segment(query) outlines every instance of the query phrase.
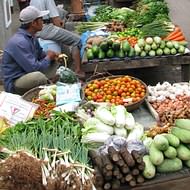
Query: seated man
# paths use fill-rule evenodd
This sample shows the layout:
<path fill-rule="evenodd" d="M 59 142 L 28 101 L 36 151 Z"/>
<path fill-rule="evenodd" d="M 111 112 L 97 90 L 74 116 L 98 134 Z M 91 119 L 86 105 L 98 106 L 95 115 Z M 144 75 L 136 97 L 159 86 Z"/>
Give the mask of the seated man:
<path fill-rule="evenodd" d="M 74 63 L 74 69 L 76 74 L 80 79 L 84 79 L 85 75 L 85 74 L 81 69 L 81 64 L 80 51 L 81 45 L 80 36 L 77 35 L 67 30 L 63 29 L 63 21 L 60 17 L 60 15 L 57 7 L 54 1 L 55 0 L 30 0 L 30 5 L 34 6 L 38 8 L 42 11 L 48 10 L 50 11 L 49 16 L 45 16 L 43 17 L 44 21 L 44 25 L 42 30 L 41 31 L 37 33 L 37 38 L 38 37 L 45 40 L 52 40 L 60 44 L 60 43 L 64 45 L 71 46 L 72 48 L 71 55 L 72 53 L 72 59 Z"/>
<path fill-rule="evenodd" d="M 50 51 L 46 52 L 48 53 L 43 52 L 36 37 L 35 36 L 36 32 L 42 30 L 43 25 L 43 21 L 42 17 L 48 14 L 50 11 L 41 11 L 36 8 L 32 6 L 28 6 L 21 11 L 20 14 L 21 27 L 18 30 L 9 40 L 4 50 L 2 61 L 2 69 L 4 77 L 4 85 L 5 91 L 22 95 L 27 91 L 31 89 L 40 85 L 44 85 L 49 83 L 49 81 L 55 77 L 57 68 L 59 65 L 54 62 L 57 56 L 56 52 Z"/>

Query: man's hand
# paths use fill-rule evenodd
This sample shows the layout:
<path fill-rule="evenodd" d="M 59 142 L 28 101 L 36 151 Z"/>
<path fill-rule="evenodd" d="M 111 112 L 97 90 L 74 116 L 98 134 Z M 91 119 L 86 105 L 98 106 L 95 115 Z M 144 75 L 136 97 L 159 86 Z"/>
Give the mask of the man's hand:
<path fill-rule="evenodd" d="M 47 52 L 47 57 L 52 61 L 54 61 L 58 56 L 58 54 L 56 52 L 49 50 Z"/>
<path fill-rule="evenodd" d="M 52 23 L 56 26 L 60 27 L 64 27 L 64 24 L 63 19 L 62 21 L 60 17 L 52 17 L 54 18 L 50 18 L 52 19 Z"/>

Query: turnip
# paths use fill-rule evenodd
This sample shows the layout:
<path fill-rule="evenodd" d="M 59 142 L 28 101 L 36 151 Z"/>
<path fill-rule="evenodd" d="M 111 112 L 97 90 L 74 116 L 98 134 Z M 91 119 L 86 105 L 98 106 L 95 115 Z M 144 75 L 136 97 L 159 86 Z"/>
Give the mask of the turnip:
<path fill-rule="evenodd" d="M 154 50 L 152 50 L 149 52 L 149 56 L 155 56 L 156 54 Z"/>
<path fill-rule="evenodd" d="M 171 41 L 167 41 L 169 42 L 166 42 L 166 46 L 171 49 L 172 47 L 173 49 L 173 43 Z"/>
<path fill-rule="evenodd" d="M 156 50 L 156 54 L 160 56 L 163 55 L 163 50 L 159 48 L 159 49 Z"/>
<path fill-rule="evenodd" d="M 157 36 L 154 37 L 154 41 L 156 44 L 160 44 L 161 42 L 161 38 Z"/>
<path fill-rule="evenodd" d="M 139 47 L 144 47 L 145 46 L 145 42 L 144 39 L 139 39 L 137 43 Z"/>
<path fill-rule="evenodd" d="M 164 50 L 163 50 L 165 55 L 169 55 L 170 53 L 170 49 L 166 47 L 165 46 Z"/>
<path fill-rule="evenodd" d="M 153 42 L 153 38 L 149 37 L 147 37 L 145 41 L 146 41 L 146 43 L 151 45 Z"/>
<path fill-rule="evenodd" d="M 175 48 L 172 48 L 170 52 L 171 52 L 172 55 L 176 55 L 177 51 Z"/>
<path fill-rule="evenodd" d="M 153 42 L 151 46 L 152 50 L 156 50 L 157 48 L 157 46 L 155 42 Z"/>

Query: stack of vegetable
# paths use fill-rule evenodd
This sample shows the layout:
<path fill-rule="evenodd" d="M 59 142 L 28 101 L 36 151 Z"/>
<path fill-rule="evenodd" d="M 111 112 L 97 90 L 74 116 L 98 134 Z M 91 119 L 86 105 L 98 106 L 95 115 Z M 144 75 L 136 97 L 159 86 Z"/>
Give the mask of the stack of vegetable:
<path fill-rule="evenodd" d="M 137 43 L 134 48 L 135 48 L 135 54 L 138 56 L 144 57 L 147 56 L 156 56 L 169 55 L 184 54 L 185 52 L 185 45 L 187 45 L 180 42 L 174 41 L 166 41 L 161 39 L 160 37 L 156 36 L 154 38 L 150 37 L 148 37 L 145 39 L 139 39 Z"/>
<path fill-rule="evenodd" d="M 3 136 L 0 136 L 0 147 L 6 147 L 0 150 L 3 152 L 0 157 L 4 159 L 0 163 L 0 174 L 1 178 L 0 183 L 0 187 L 4 189 L 10 189 L 8 188 L 19 190 L 25 189 L 32 190 L 36 189 L 40 190 L 44 189 L 59 190 L 63 189 L 74 190 L 80 190 L 81 188 L 85 190 L 91 190 L 93 186 L 93 170 L 88 167 L 88 151 L 80 140 L 81 136 L 81 128 L 78 122 L 73 119 L 72 115 L 70 115 L 63 113 L 54 112 L 54 116 L 47 120 L 40 118 L 24 123 L 18 123 L 15 127 L 9 128 L 5 131 Z"/>
<path fill-rule="evenodd" d="M 178 41 L 185 41 L 185 38 L 183 33 L 179 26 L 175 26 L 175 30 L 170 33 L 168 33 L 170 34 L 166 36 L 165 40 Z"/>
<path fill-rule="evenodd" d="M 86 51 L 87 58 L 88 60 L 97 59 L 113 58 L 116 57 L 121 58 L 128 57 L 132 57 L 136 54 L 134 54 L 134 50 L 131 46 L 127 40 L 125 40 L 121 42 L 118 40 L 111 39 L 107 39 L 103 41 L 98 45 L 92 45 L 92 47 L 91 48 L 87 48 L 87 53 Z"/>
<path fill-rule="evenodd" d="M 88 83 L 85 88 L 84 90 L 85 94 L 85 98 L 89 101 L 90 100 L 92 100 L 96 102 L 109 102 L 116 105 L 123 105 L 128 106 L 141 101 L 146 97 L 147 91 L 145 84 L 141 82 L 141 81 L 135 78 L 128 76 L 120 76 L 122 77 L 107 78 L 98 80 L 94 80 Z"/>
<path fill-rule="evenodd" d="M 182 118 L 190 118 L 190 87 L 189 83 L 177 83 L 173 84 L 173 85 L 167 82 L 165 82 L 161 84 L 159 83 L 155 86 L 148 86 L 149 92 L 148 100 L 153 108 L 156 112 L 159 118 L 161 124 L 164 125 L 168 123 L 173 124 L 175 121 L 175 119 Z"/>
<path fill-rule="evenodd" d="M 185 41 L 163 40 L 158 36 L 143 38 L 137 39 L 139 38 L 133 37 L 121 37 L 115 38 L 115 39 L 110 36 L 111 37 L 104 40 L 103 40 L 98 44 L 90 45 L 92 46 L 87 46 L 87 51 L 86 55 L 88 60 L 99 59 L 99 60 L 107 58 L 111 59 L 114 58 L 119 58 L 121 59 L 127 57 L 133 57 L 138 56 L 142 57 L 149 56 L 153 57 L 156 56 L 171 55 L 184 54 L 186 49 L 187 42 Z"/>
<path fill-rule="evenodd" d="M 96 15 L 90 19 L 92 20 L 90 21 L 97 22 L 109 22 L 113 20 L 124 22 L 128 25 L 131 23 L 127 22 L 125 22 L 133 19 L 135 15 L 136 14 L 134 10 L 126 7 L 120 8 L 114 8 L 110 6 L 104 5 L 97 7 L 95 14 L 96 12 Z"/>
<path fill-rule="evenodd" d="M 162 22 L 166 21 L 170 21 L 169 14 L 169 10 L 167 4 L 164 0 L 139 0 L 136 9 L 136 15 L 135 20 L 133 24 L 136 26 L 141 25 L 141 26 L 152 23 L 153 22 L 158 21 L 162 21 Z"/>
<path fill-rule="evenodd" d="M 137 184 L 141 184 L 145 181 L 142 172 L 144 169 L 145 165 L 143 161 L 143 155 L 142 153 L 135 150 L 134 150 L 130 153 L 127 148 L 127 146 L 123 144 L 118 150 L 113 146 L 109 146 L 106 153 L 97 152 L 92 150 L 89 152 L 93 165 L 95 169 L 95 185 L 97 189 L 106 189 L 104 190 L 113 189 L 119 189 L 121 185 L 128 184 L 133 187 L 137 185 Z"/>
<path fill-rule="evenodd" d="M 135 10 L 124 8 L 119 9 L 108 6 L 102 6 L 97 9 L 96 15 L 92 19 L 95 23 L 100 21 L 109 22 L 104 24 L 108 26 L 108 30 L 111 33 L 108 39 L 98 44 L 94 47 L 87 48 L 87 58 L 88 60 L 109 58 L 107 59 L 115 58 L 119 58 L 141 56 L 141 57 L 150 56 L 155 56 L 183 54 L 185 53 L 185 46 L 187 45 L 183 33 L 179 27 L 172 24 L 168 15 L 169 11 L 167 5 L 167 3 L 162 0 L 157 1 L 153 0 L 139 0 Z M 111 41 L 110 42 L 109 38 L 114 35 L 119 38 Z M 133 49 L 136 44 L 135 51 Z M 82 23 L 81 26 L 85 26 Z M 120 42 L 124 40 L 124 43 Z"/>
<path fill-rule="evenodd" d="M 113 106 L 107 104 L 105 105 L 97 105 L 97 109 L 96 107 L 94 111 L 91 111 L 90 115 L 88 114 L 89 112 L 86 113 L 83 107 L 79 108 L 77 114 L 83 124 L 82 135 L 82 142 L 88 145 L 89 148 L 99 147 L 101 145 L 112 135 L 115 135 L 126 138 L 127 141 L 136 140 L 140 140 L 143 135 L 144 131 L 144 127 L 140 124 L 135 122 L 133 115 L 131 113 L 127 112 L 125 107 L 121 105 Z"/>
<path fill-rule="evenodd" d="M 190 151 L 189 147 L 190 139 L 190 120 L 188 119 L 177 119 L 175 123 L 175 126 L 171 129 L 171 133 L 167 133 L 159 134 L 154 137 L 154 139 L 149 138 L 147 141 L 147 138 L 144 142 L 149 150 L 149 155 L 144 155 L 143 160 L 145 163 L 145 168 L 143 174 L 145 178 L 150 179 L 154 177 L 155 177 L 156 171 L 160 173 L 176 172 L 182 169 L 183 165 L 190 167 Z"/>

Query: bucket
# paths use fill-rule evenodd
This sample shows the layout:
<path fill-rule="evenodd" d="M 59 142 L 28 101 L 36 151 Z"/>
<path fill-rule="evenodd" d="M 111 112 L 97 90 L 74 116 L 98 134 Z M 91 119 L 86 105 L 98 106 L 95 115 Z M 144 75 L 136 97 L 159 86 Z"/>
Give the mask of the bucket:
<path fill-rule="evenodd" d="M 61 53 L 61 48 L 59 44 L 54 41 L 50 40 L 44 40 L 40 38 L 38 39 L 40 44 L 40 45 L 46 53 L 49 49 L 50 50 L 53 51 L 57 53 Z"/>

